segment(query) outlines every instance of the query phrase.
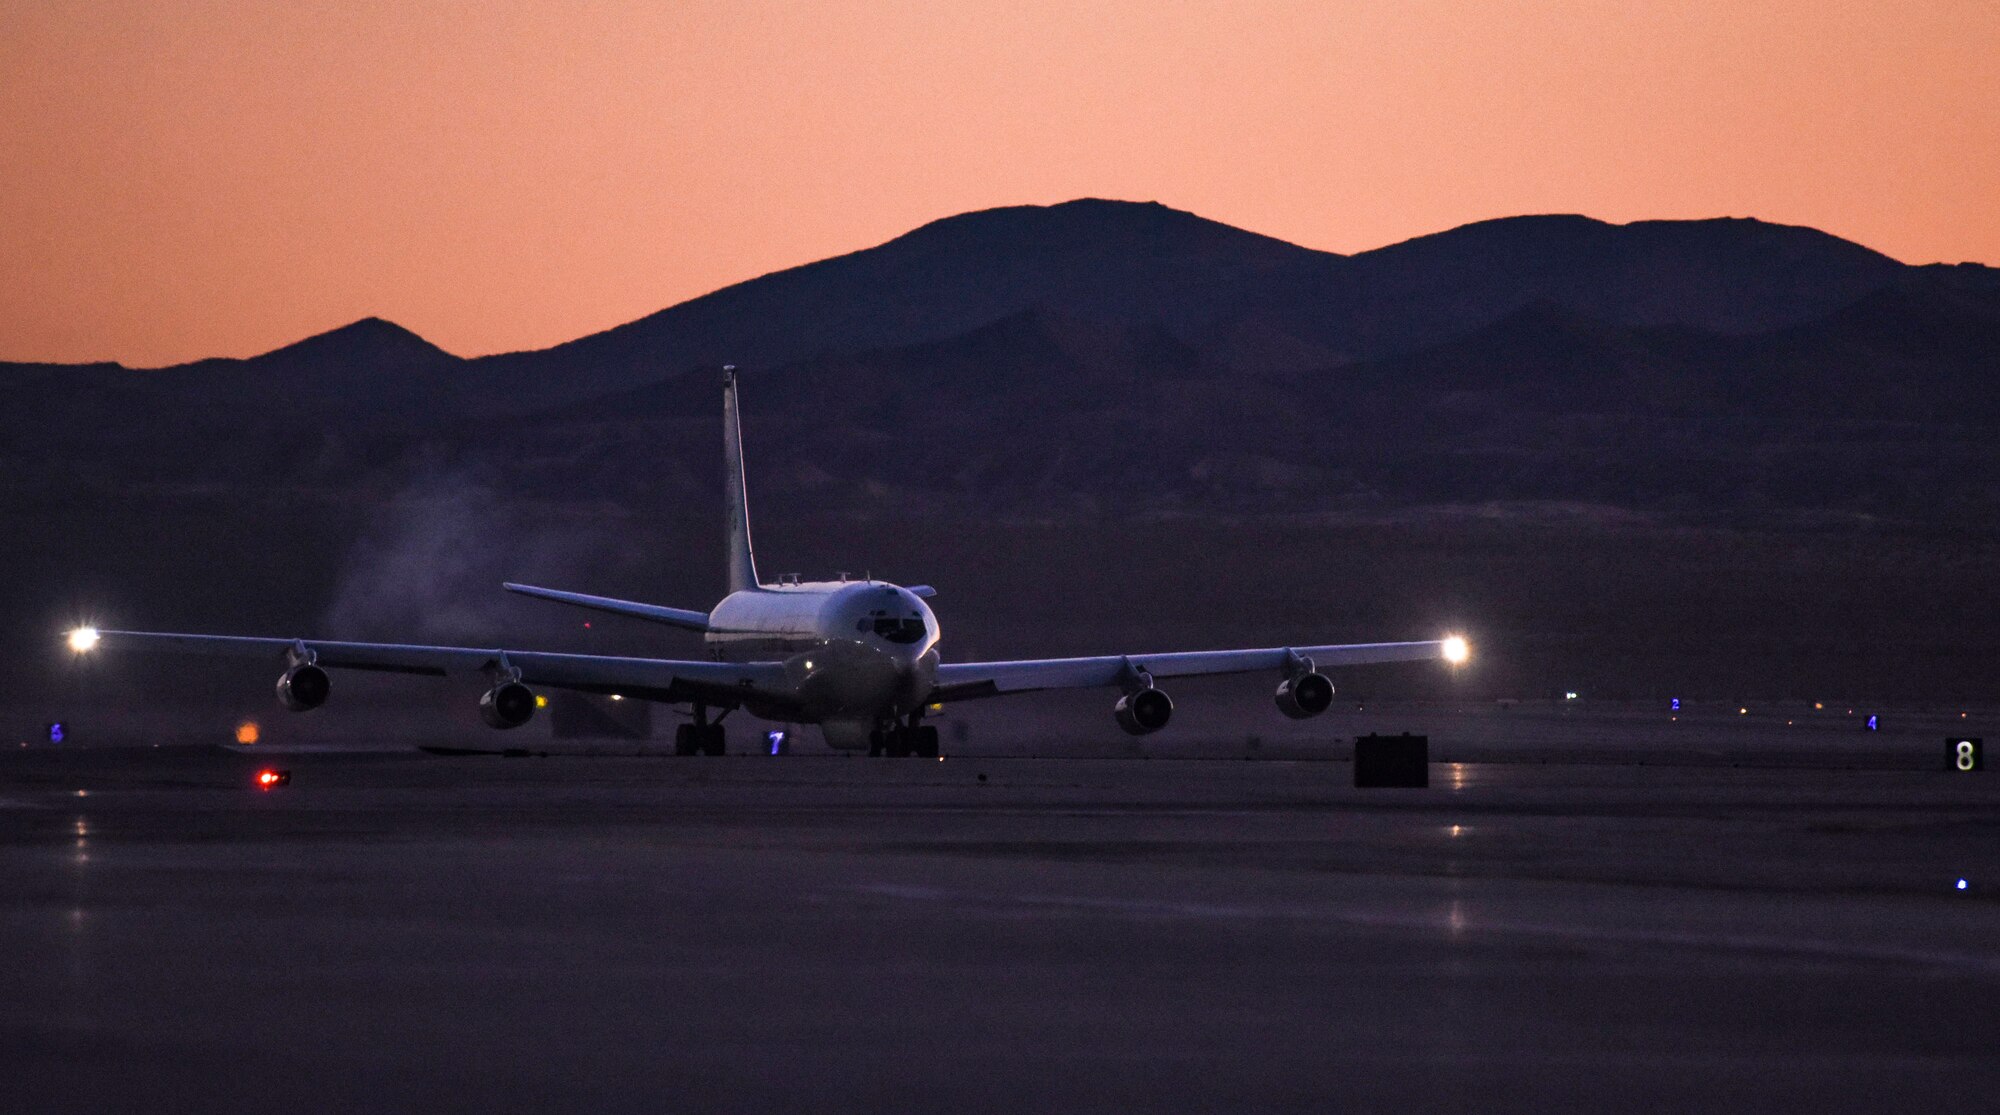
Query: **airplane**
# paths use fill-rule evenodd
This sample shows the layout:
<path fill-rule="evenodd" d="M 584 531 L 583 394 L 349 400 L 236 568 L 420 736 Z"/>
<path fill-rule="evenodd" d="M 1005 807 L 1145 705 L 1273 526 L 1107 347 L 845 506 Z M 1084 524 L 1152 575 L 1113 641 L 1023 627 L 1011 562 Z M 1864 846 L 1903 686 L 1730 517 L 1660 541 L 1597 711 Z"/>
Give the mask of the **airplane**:
<path fill-rule="evenodd" d="M 721 755 L 727 747 L 722 720 L 737 710 L 772 722 L 817 725 L 831 749 L 897 757 L 940 755 L 938 730 L 922 722 L 927 712 L 955 702 L 1058 689 L 1117 689 L 1113 718 L 1128 734 L 1147 735 L 1167 726 L 1175 706 L 1158 682 L 1167 678 L 1263 672 L 1278 677 L 1275 700 L 1283 715 L 1300 720 L 1328 710 L 1336 690 L 1321 668 L 1440 659 L 1456 667 L 1470 657 L 1467 641 L 1457 634 L 1431 641 L 1299 646 L 983 662 L 941 662 L 940 625 L 927 602 L 936 594 L 929 585 L 899 585 L 875 579 L 764 583 L 757 572 L 750 535 L 736 368 L 724 368 L 728 595 L 706 612 L 513 583 L 501 586 L 512 593 L 702 633 L 708 660 L 604 656 L 524 650 L 108 630 L 80 626 L 68 633 L 68 646 L 79 656 L 111 650 L 245 656 L 283 664 L 275 689 L 283 707 L 300 713 L 324 706 L 331 693 L 330 668 L 435 675 L 483 673 L 491 685 L 479 701 L 482 719 L 494 729 L 520 728 L 536 713 L 538 687 L 691 706 L 691 722 L 677 726 L 676 755 Z"/>

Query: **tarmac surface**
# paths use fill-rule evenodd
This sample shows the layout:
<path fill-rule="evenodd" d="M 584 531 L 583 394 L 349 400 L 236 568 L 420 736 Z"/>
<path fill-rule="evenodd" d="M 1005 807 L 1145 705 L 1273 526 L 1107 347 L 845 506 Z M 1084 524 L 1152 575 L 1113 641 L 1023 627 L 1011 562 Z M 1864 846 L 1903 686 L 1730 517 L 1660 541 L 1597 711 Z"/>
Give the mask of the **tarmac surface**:
<path fill-rule="evenodd" d="M 8 1110 L 1173 1111 L 1974 1111 L 2000 1102 L 2000 776 L 1867 755 L 1789 751 L 1786 762 L 1571 760 L 1547 751 L 1434 764 L 1428 790 L 1356 790 L 1346 761 L 951 757 L 941 762 L 820 756 L 447 758 L 417 753 L 123 748 L 0 754 L 0 1072 Z M 291 770 L 289 787 L 253 789 L 260 766 Z"/>

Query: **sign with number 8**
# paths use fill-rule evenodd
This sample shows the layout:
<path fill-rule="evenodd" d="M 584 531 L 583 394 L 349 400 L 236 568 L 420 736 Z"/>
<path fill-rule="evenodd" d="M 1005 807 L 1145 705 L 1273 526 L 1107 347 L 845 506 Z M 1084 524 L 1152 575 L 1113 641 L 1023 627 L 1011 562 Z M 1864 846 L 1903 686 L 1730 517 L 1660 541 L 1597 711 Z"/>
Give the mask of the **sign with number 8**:
<path fill-rule="evenodd" d="M 1976 738 L 1952 738 L 1947 741 L 1950 752 L 1950 758 L 1953 769 L 1960 772 L 1975 772 L 1983 769 L 1983 740 Z"/>

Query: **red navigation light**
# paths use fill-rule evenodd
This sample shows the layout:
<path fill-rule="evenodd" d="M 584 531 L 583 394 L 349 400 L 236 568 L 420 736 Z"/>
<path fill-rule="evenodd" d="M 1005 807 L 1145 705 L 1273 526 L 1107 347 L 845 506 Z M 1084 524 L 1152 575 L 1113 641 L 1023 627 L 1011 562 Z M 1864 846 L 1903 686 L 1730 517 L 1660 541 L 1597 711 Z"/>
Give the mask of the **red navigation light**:
<path fill-rule="evenodd" d="M 291 780 L 291 771 L 266 768 L 258 772 L 255 780 L 258 787 L 267 791 L 276 787 L 288 785 Z"/>

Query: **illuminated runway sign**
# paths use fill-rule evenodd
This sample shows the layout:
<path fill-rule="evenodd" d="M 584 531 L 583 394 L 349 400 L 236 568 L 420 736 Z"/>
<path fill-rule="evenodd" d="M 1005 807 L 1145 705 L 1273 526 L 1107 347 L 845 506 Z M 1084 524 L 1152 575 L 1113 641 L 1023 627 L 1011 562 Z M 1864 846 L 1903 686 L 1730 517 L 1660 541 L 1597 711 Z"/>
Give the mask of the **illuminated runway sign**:
<path fill-rule="evenodd" d="M 1947 739 L 1947 758 L 1952 770 L 1969 773 L 1983 770 L 1983 740 L 1979 738 L 1952 737 Z"/>

